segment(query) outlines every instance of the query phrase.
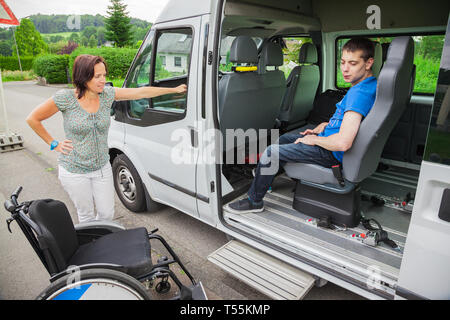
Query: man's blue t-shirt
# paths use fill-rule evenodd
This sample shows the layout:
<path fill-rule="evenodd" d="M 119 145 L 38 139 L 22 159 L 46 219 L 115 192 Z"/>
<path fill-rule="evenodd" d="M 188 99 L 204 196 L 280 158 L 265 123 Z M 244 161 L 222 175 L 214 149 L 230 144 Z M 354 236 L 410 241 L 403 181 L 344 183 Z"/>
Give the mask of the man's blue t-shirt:
<path fill-rule="evenodd" d="M 345 112 L 350 111 L 354 111 L 360 113 L 364 117 L 368 114 L 374 103 L 376 95 L 377 79 L 374 77 L 369 77 L 349 89 L 347 93 L 341 101 L 335 105 L 337 108 L 323 132 L 317 136 L 321 136 L 326 137 L 339 132 Z M 332 151 L 334 157 L 340 162 L 342 162 L 344 151 Z"/>

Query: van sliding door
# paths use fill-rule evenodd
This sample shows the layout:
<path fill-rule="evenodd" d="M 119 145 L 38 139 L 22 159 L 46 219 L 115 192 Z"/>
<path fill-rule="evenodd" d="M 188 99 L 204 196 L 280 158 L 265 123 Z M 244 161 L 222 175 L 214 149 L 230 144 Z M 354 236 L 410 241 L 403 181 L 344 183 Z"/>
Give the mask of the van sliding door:
<path fill-rule="evenodd" d="M 450 19 L 447 27 L 438 80 L 428 134 L 419 178 L 414 207 L 405 247 L 396 294 L 398 298 L 412 299 L 417 298 L 440 299 L 450 299 L 450 196 L 450 59 Z"/>

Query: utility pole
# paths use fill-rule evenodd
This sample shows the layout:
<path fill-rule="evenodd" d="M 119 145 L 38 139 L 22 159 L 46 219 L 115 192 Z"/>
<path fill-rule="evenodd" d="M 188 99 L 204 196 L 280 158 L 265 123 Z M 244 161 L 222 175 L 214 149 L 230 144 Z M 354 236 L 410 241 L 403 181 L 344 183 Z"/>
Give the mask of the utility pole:
<path fill-rule="evenodd" d="M 16 40 L 15 34 L 16 28 L 13 29 L 13 34 L 14 42 L 16 47 L 16 51 L 18 59 L 18 61 L 21 73 L 23 71 L 21 66 L 21 62 L 20 58 L 19 51 Z"/>

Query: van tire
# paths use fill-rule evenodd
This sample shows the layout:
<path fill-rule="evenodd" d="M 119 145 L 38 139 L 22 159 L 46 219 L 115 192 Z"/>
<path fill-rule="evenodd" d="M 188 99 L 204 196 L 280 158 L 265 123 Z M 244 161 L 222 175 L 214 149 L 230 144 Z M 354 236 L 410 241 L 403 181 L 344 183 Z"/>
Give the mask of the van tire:
<path fill-rule="evenodd" d="M 141 179 L 134 166 L 125 154 L 120 154 L 115 157 L 112 164 L 114 182 L 114 186 L 117 194 L 123 205 L 132 212 L 144 212 L 147 208 L 144 186 Z"/>

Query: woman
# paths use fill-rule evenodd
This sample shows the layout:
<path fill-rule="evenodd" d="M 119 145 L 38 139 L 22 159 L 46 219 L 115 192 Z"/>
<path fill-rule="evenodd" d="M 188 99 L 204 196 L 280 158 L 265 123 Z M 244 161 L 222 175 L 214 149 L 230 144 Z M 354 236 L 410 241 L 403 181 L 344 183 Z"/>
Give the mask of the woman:
<path fill-rule="evenodd" d="M 123 88 L 105 87 L 107 70 L 107 65 L 102 57 L 89 55 L 80 55 L 75 59 L 73 69 L 73 83 L 76 89 L 66 89 L 60 90 L 53 96 L 35 108 L 26 119 L 31 128 L 49 145 L 50 149 L 60 153 L 58 158 L 59 166 L 59 178 L 64 188 L 69 195 L 77 210 L 79 223 L 95 220 L 112 220 L 114 215 L 114 193 L 112 169 L 109 160 L 109 155 L 107 141 L 108 131 L 110 124 L 110 110 L 114 100 L 132 100 L 155 97 L 166 94 L 175 93 L 182 94 L 186 92 L 187 88 L 184 84 L 174 88 L 147 87 L 137 88 Z M 43 126 L 42 121 L 56 114 L 58 110 L 62 112 L 66 139 L 62 141 L 56 140 Z M 97 217 L 94 212 L 94 203 L 97 210 Z"/>

